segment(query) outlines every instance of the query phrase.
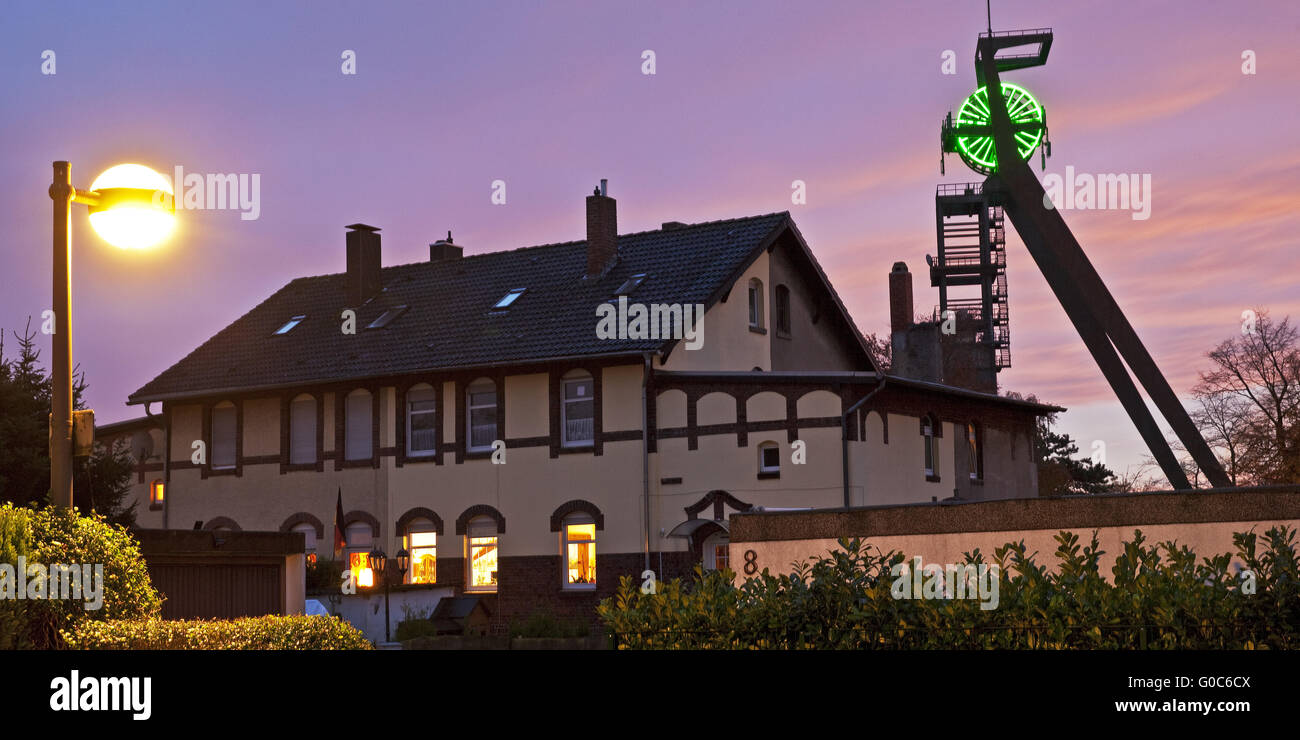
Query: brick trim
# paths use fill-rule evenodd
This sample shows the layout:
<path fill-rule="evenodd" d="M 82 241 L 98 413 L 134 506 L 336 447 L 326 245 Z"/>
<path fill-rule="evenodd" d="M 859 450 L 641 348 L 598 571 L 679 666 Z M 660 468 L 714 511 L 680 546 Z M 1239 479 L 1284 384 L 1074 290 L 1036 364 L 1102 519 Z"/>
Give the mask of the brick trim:
<path fill-rule="evenodd" d="M 457 519 L 455 525 L 455 534 L 460 535 L 466 535 L 469 521 L 480 516 L 486 516 L 496 521 L 498 534 L 505 534 L 505 518 L 496 508 L 485 504 L 479 504 L 467 508 Z"/>
<path fill-rule="evenodd" d="M 593 518 L 597 531 L 604 529 L 604 517 L 597 506 L 588 501 L 580 499 L 575 499 L 566 502 L 557 507 L 550 518 L 550 527 L 552 532 L 560 532 L 563 528 L 563 522 L 566 517 L 574 513 L 585 513 Z"/>
<path fill-rule="evenodd" d="M 225 527 L 237 532 L 243 530 L 234 520 L 224 516 L 219 516 L 205 522 L 202 529 L 206 531 L 211 531 L 221 527 Z"/>
<path fill-rule="evenodd" d="M 324 540 L 324 526 L 320 519 L 313 515 L 307 512 L 298 512 L 291 515 L 280 525 L 280 532 L 290 532 L 295 527 L 301 524 L 309 524 L 313 526 L 315 530 L 317 541 Z"/>
<path fill-rule="evenodd" d="M 358 510 L 354 510 L 345 514 L 342 526 L 344 533 L 350 525 L 358 522 L 369 524 L 371 528 L 373 537 L 377 539 L 380 537 L 381 526 L 379 520 L 374 516 L 366 511 Z"/>
<path fill-rule="evenodd" d="M 699 513 L 709 506 L 713 506 L 715 520 L 722 520 L 725 514 L 724 505 L 741 512 L 746 512 L 752 509 L 752 505 L 741 501 L 725 490 L 716 489 L 709 492 L 696 503 L 686 507 L 685 511 L 688 519 L 697 519 Z"/>
<path fill-rule="evenodd" d="M 433 510 L 423 507 L 414 507 L 403 514 L 396 520 L 395 535 L 400 536 L 405 534 L 407 526 L 413 521 L 420 518 L 424 518 L 430 520 L 434 526 L 434 530 L 440 537 L 444 532 L 444 524 L 442 519 Z"/>

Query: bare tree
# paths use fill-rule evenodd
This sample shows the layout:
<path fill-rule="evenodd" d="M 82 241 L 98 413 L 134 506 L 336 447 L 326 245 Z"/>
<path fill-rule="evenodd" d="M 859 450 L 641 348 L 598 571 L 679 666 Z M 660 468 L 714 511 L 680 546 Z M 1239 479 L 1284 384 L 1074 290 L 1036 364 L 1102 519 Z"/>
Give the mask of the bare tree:
<path fill-rule="evenodd" d="M 1200 380 L 1192 390 L 1201 404 L 1195 418 L 1210 444 L 1228 456 L 1225 467 L 1235 482 L 1260 484 L 1300 482 L 1300 334 L 1287 317 L 1279 321 L 1272 320 L 1265 309 L 1257 309 L 1254 326 L 1221 343 L 1207 355 L 1212 363 L 1211 371 L 1200 373 Z"/>

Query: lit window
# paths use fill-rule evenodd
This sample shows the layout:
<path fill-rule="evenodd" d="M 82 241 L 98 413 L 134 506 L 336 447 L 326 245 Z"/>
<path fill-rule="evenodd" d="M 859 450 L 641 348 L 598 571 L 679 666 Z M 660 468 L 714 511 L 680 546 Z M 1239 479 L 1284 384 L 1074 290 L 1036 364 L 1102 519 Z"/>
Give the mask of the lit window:
<path fill-rule="evenodd" d="M 982 446 L 979 431 L 974 423 L 968 423 L 966 429 L 968 445 L 968 467 L 970 480 L 982 480 L 983 476 Z"/>
<path fill-rule="evenodd" d="M 780 447 L 774 442 L 765 442 L 760 444 L 758 448 L 759 456 L 759 473 L 764 474 L 779 473 L 780 469 Z"/>
<path fill-rule="evenodd" d="M 409 551 L 410 563 L 407 582 L 414 583 L 432 584 L 436 582 L 436 557 L 437 535 L 430 521 L 423 519 L 419 519 L 408 526 L 403 547 Z"/>
<path fill-rule="evenodd" d="M 469 451 L 490 450 L 497 434 L 497 397 L 495 384 L 491 380 L 481 379 L 471 384 L 467 390 L 467 409 L 466 420 Z"/>
<path fill-rule="evenodd" d="M 407 456 L 425 456 L 434 454 L 436 445 L 436 424 L 435 391 L 427 385 L 414 387 L 406 392 L 407 412 Z"/>
<path fill-rule="evenodd" d="M 236 466 L 236 437 L 237 417 L 235 405 L 230 402 L 224 402 L 212 408 L 211 417 L 211 467 L 215 469 L 230 469 Z"/>
<path fill-rule="evenodd" d="M 372 398 L 370 392 L 363 390 L 356 390 L 347 396 L 345 408 L 345 459 L 350 460 L 371 460 L 373 447 L 372 440 Z"/>
<path fill-rule="evenodd" d="M 493 308 L 499 310 L 509 308 L 526 290 L 526 288 L 517 288 L 511 290 L 498 301 L 494 304 Z"/>
<path fill-rule="evenodd" d="M 594 444 L 594 387 L 592 378 L 584 373 L 580 377 L 564 380 L 562 385 L 563 393 L 561 408 L 561 419 L 563 431 L 563 444 L 567 446 L 580 446 Z"/>
<path fill-rule="evenodd" d="M 297 326 L 305 319 L 305 315 L 298 315 L 293 317 L 273 333 L 276 335 L 282 335 L 287 333 Z"/>
<path fill-rule="evenodd" d="M 749 311 L 749 325 L 754 328 L 762 328 L 764 324 L 763 303 L 763 282 L 757 278 L 755 278 L 750 281 L 748 289 Z"/>
<path fill-rule="evenodd" d="M 150 500 L 151 506 L 161 506 L 165 498 L 164 483 L 162 479 L 156 479 L 151 482 L 150 489 Z"/>
<path fill-rule="evenodd" d="M 646 273 L 639 273 L 633 275 L 624 282 L 615 292 L 615 296 L 628 295 L 643 283 L 647 276 Z"/>
<path fill-rule="evenodd" d="M 366 329 L 380 329 L 385 327 L 394 321 L 407 310 L 408 306 L 402 305 L 385 311 L 368 325 Z"/>
<path fill-rule="evenodd" d="M 938 453 L 938 447 L 933 418 L 926 415 L 922 420 L 922 434 L 923 438 L 925 475 L 929 477 L 937 477 Z"/>
<path fill-rule="evenodd" d="M 347 527 L 345 531 L 345 539 L 347 544 L 346 555 L 348 567 L 352 575 L 353 583 L 361 587 L 373 587 L 376 581 L 375 575 L 369 564 L 369 554 L 372 548 L 373 540 L 373 533 L 369 524 L 362 522 L 355 522 Z"/>
<path fill-rule="evenodd" d="M 703 547 L 703 564 L 705 570 L 724 570 L 729 568 L 729 539 L 727 535 L 722 533 L 716 533 L 705 540 Z"/>
<path fill-rule="evenodd" d="M 776 328 L 777 332 L 788 335 L 791 331 L 790 314 L 790 292 L 788 287 L 784 285 L 778 285 L 775 290 L 774 295 L 774 305 Z"/>
<path fill-rule="evenodd" d="M 498 568 L 498 539 L 496 522 L 487 517 L 478 517 L 470 522 L 466 539 L 467 557 L 467 590 L 495 590 L 497 586 Z"/>
<path fill-rule="evenodd" d="M 306 523 L 301 523 L 293 527 L 291 531 L 303 533 L 305 546 L 304 551 L 307 562 L 311 563 L 315 563 L 317 558 L 316 553 L 317 541 L 315 528 L 312 524 Z"/>
<path fill-rule="evenodd" d="M 566 519 L 563 533 L 566 568 L 565 587 L 577 589 L 594 588 L 596 584 L 596 525 L 589 515 L 573 515 Z"/>
<path fill-rule="evenodd" d="M 305 394 L 294 399 L 290 406 L 290 464 L 311 464 L 317 461 L 316 448 L 317 422 L 316 398 Z"/>

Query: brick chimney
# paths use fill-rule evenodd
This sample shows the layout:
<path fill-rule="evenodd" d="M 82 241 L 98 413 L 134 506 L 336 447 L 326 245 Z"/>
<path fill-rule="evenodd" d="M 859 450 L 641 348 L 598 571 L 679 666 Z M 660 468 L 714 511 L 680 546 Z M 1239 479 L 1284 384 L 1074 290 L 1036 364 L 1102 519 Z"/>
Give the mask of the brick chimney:
<path fill-rule="evenodd" d="M 359 306 L 382 291 L 381 273 L 381 248 L 379 228 L 359 223 L 344 227 L 349 230 L 346 234 L 346 264 L 345 295 L 348 306 Z"/>
<path fill-rule="evenodd" d="M 429 258 L 431 262 L 455 259 L 460 259 L 463 255 L 463 245 L 454 245 L 451 232 L 449 230 L 446 239 L 438 241 L 429 245 Z"/>
<path fill-rule="evenodd" d="M 891 333 L 903 331 L 912 326 L 914 315 L 912 277 L 905 263 L 901 261 L 894 263 L 889 278 L 889 294 L 891 325 Z"/>
<path fill-rule="evenodd" d="M 602 179 L 592 195 L 586 198 L 587 239 L 587 262 L 585 276 L 589 278 L 596 278 L 606 273 L 613 265 L 617 257 L 617 232 L 616 199 L 607 196 L 607 180 Z"/>

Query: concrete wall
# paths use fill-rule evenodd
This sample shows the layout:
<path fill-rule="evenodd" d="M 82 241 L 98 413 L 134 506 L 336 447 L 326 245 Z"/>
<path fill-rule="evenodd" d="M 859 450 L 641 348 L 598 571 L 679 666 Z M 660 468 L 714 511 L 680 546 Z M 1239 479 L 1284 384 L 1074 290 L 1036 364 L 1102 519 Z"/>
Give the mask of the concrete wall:
<path fill-rule="evenodd" d="M 1112 494 L 1051 499 L 1008 500 L 953 504 L 886 507 L 815 512 L 744 514 L 734 516 L 730 543 L 732 563 L 747 561 L 746 552 L 752 550 L 757 568 L 788 572 L 793 562 L 807 560 L 838 548 L 838 537 L 858 537 L 882 551 L 898 550 L 909 557 L 920 555 L 926 563 L 963 563 L 965 553 L 979 549 L 988 558 L 1000 545 L 1022 540 L 1039 565 L 1055 566 L 1056 536 L 1062 530 L 1076 533 L 1085 545 L 1096 530 L 1102 551 L 1101 568 L 1106 574 L 1114 563 L 1122 541 L 1133 539 L 1134 530 L 1141 530 L 1149 545 L 1170 540 L 1189 547 L 1200 557 L 1233 552 L 1232 533 L 1253 531 L 1261 535 L 1272 526 L 1300 527 L 1300 485 L 1269 488 L 1139 494 Z"/>

